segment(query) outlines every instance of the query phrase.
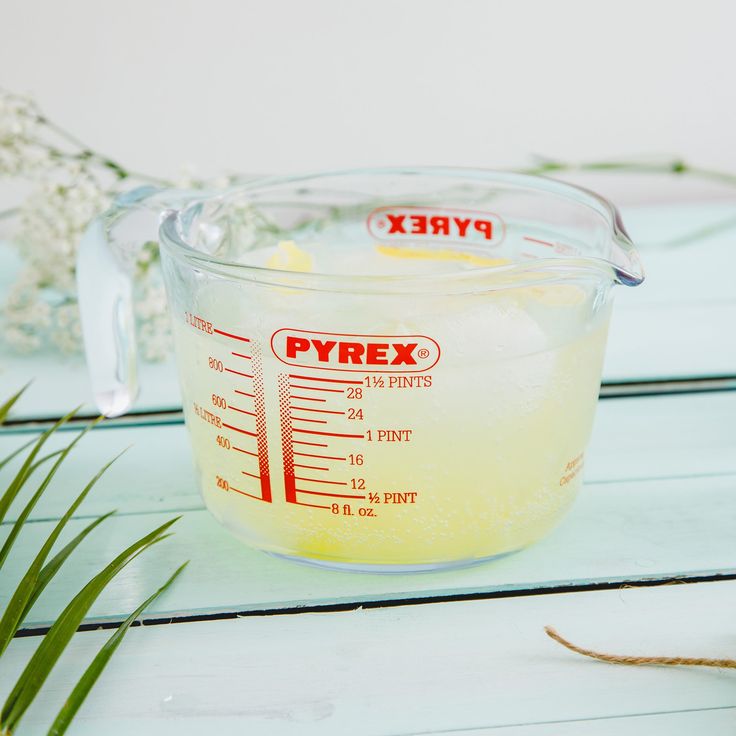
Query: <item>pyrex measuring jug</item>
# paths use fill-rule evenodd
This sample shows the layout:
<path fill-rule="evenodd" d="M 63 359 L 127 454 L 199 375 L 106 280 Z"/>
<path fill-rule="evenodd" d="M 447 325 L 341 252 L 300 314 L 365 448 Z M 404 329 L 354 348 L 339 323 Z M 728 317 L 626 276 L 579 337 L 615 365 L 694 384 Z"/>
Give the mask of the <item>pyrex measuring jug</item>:
<path fill-rule="evenodd" d="M 131 273 L 141 247 L 158 240 L 173 324 L 184 410 L 200 487 L 208 508 L 225 526 L 250 544 L 267 552 L 330 567 L 382 571 L 433 569 L 485 560 L 526 547 L 547 532 L 568 508 L 580 486 L 584 452 L 596 404 L 614 284 L 638 285 L 644 276 L 614 206 L 590 192 L 548 179 L 473 170 L 398 169 L 345 172 L 257 181 L 220 195 L 137 189 L 91 225 L 79 252 L 78 277 L 87 358 L 99 407 L 109 416 L 126 412 L 136 394 L 136 353 L 131 301 Z"/>

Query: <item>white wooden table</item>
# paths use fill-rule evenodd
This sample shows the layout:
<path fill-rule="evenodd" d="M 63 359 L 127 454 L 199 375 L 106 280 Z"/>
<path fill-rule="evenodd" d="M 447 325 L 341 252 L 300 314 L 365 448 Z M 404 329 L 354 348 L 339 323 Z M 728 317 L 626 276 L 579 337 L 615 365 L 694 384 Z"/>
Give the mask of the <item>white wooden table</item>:
<path fill-rule="evenodd" d="M 389 736 L 474 733 L 512 736 L 736 733 L 736 675 L 735 671 L 652 667 L 628 668 L 586 660 L 551 641 L 542 630 L 547 623 L 583 646 L 628 654 L 736 657 L 736 320 L 736 234 L 732 231 L 677 250 L 644 249 L 650 280 L 643 289 L 620 293 L 605 377 L 619 395 L 602 398 L 587 459 L 585 488 L 568 517 L 548 538 L 524 552 L 485 566 L 437 574 L 382 576 L 336 573 L 294 565 L 252 551 L 226 534 L 206 512 L 195 487 L 185 430 L 177 413 L 177 394 L 169 389 L 170 365 L 149 369 L 148 391 L 134 419 L 94 430 L 72 456 L 21 536 L 0 584 L 0 609 L 34 551 L 80 486 L 104 460 L 129 444 L 134 446 L 106 476 L 66 530 L 68 539 L 96 514 L 118 507 L 118 520 L 94 532 L 39 601 L 1 662 L 0 697 L 4 696 L 47 626 L 76 588 L 125 545 L 177 513 L 182 515 L 174 536 L 131 564 L 97 603 L 22 724 L 30 734 L 40 733 L 109 631 L 94 629 L 118 623 L 184 559 L 192 559 L 182 578 L 144 615 L 144 626 L 132 629 L 70 729 L 71 734 L 323 734 Z M 9 388 L 35 370 L 40 378 L 11 425 L 0 431 L 0 457 L 38 429 L 30 420 L 57 415 L 86 390 L 77 363 L 43 369 L 43 362 L 8 359 L 3 366 Z M 672 215 L 653 209 L 629 213 L 630 227 L 660 233 Z M 0 472 L 0 488 L 11 470 Z"/>

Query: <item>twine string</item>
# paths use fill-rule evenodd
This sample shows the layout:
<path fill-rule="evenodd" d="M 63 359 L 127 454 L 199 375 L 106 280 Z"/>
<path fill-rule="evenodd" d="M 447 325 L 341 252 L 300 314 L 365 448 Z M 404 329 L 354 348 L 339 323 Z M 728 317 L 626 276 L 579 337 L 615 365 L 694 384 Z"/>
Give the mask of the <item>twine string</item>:
<path fill-rule="evenodd" d="M 595 651 L 577 646 L 563 637 L 552 626 L 545 626 L 545 631 L 549 637 L 568 649 L 581 655 L 609 663 L 629 665 L 653 665 L 676 666 L 680 665 L 691 666 L 699 666 L 725 668 L 736 668 L 736 659 L 702 658 L 690 657 L 640 656 L 633 656 L 619 655 Z"/>

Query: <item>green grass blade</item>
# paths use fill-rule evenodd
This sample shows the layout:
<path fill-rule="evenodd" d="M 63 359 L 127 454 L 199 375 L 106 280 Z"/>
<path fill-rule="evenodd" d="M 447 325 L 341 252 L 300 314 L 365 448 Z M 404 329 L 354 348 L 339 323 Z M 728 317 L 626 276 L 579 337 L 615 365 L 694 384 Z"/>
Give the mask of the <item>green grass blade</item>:
<path fill-rule="evenodd" d="M 7 511 L 15 498 L 25 483 L 29 476 L 29 470 L 41 448 L 51 435 L 61 426 L 74 416 L 79 408 L 77 408 L 57 421 L 54 425 L 41 434 L 28 456 L 12 481 L 0 498 L 0 524 L 4 519 Z"/>
<path fill-rule="evenodd" d="M 0 469 L 1 469 L 14 458 L 19 454 L 30 446 L 37 441 L 37 437 L 32 437 L 29 441 L 25 443 L 12 452 L 7 456 L 0 461 Z"/>
<path fill-rule="evenodd" d="M 13 526 L 8 537 L 0 550 L 0 569 L 1 569 L 12 547 L 26 520 L 38 501 L 45 491 L 61 464 L 74 447 L 100 420 L 98 419 L 86 426 L 82 432 L 77 435 L 69 445 L 62 450 L 51 453 L 29 467 L 26 476 L 30 477 L 35 469 L 50 458 L 58 455 L 57 460 L 36 491 L 26 505 Z"/>
<path fill-rule="evenodd" d="M 75 715 L 126 634 L 131 625 L 153 601 L 169 588 L 186 566 L 188 562 L 180 566 L 166 582 L 152 595 L 139 606 L 120 626 L 101 648 L 70 694 L 48 732 L 47 736 L 63 736 Z"/>
<path fill-rule="evenodd" d="M 108 583 L 128 564 L 144 550 L 168 536 L 163 533 L 181 517 L 175 517 L 135 542 L 120 554 L 99 573 L 89 581 L 67 606 L 44 637 L 25 668 L 7 699 L 0 713 L 0 728 L 13 732 L 22 716 L 37 694 L 66 646 L 91 606 Z"/>
<path fill-rule="evenodd" d="M 118 455 L 101 469 L 87 485 L 67 510 L 64 515 L 58 522 L 19 583 L 0 620 L 0 657 L 2 655 L 17 630 L 22 622 L 22 618 L 27 609 L 27 604 L 33 594 L 42 568 L 53 546 L 64 527 L 83 500 L 102 475 L 120 455 Z"/>
<path fill-rule="evenodd" d="M 28 470 L 28 478 L 32 475 L 36 468 L 55 456 L 59 456 L 57 460 L 36 491 L 26 505 L 16 520 L 0 551 L 0 569 L 1 569 L 10 551 L 26 520 L 49 484 L 61 464 L 73 447 L 86 432 L 86 430 L 64 449 L 51 453 L 33 464 Z"/>
<path fill-rule="evenodd" d="M 23 394 L 30 384 L 30 382 L 23 387 L 15 394 L 8 399 L 5 403 L 0 406 L 0 425 L 4 422 L 13 406 Z"/>
<path fill-rule="evenodd" d="M 83 540 L 101 523 L 116 512 L 113 510 L 99 517 L 87 526 L 44 566 L 39 575 L 31 596 L 21 616 L 20 623 L 22 623 L 45 588 L 53 578 L 66 560 Z"/>

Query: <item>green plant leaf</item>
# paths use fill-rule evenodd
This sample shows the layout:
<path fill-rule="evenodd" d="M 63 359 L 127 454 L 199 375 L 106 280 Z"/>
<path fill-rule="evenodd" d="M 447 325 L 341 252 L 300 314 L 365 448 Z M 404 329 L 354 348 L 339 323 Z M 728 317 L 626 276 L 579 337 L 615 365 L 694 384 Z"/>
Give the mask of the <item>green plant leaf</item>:
<path fill-rule="evenodd" d="M 79 406 L 71 412 L 60 419 L 42 434 L 36 441 L 32 450 L 26 458 L 23 464 L 10 484 L 0 498 L 0 523 L 3 521 L 8 510 L 13 501 L 24 485 L 30 474 L 30 469 L 38 453 L 50 436 L 61 426 L 71 419 L 79 409 Z"/>
<path fill-rule="evenodd" d="M 0 461 L 0 470 L 9 462 L 19 454 L 26 449 L 35 442 L 37 441 L 37 437 L 32 437 L 29 441 L 25 443 L 12 452 L 7 456 Z"/>
<path fill-rule="evenodd" d="M 75 715 L 126 634 L 129 628 L 145 609 L 171 585 L 189 563 L 185 561 L 157 591 L 146 600 L 127 618 L 107 641 L 97 654 L 74 688 L 61 709 L 48 732 L 47 736 L 63 736 Z"/>
<path fill-rule="evenodd" d="M 18 517 L 0 551 L 0 569 L 1 569 L 26 520 L 38 501 L 45 491 L 61 464 L 74 447 L 100 420 L 98 419 L 91 423 L 81 432 L 62 450 L 50 454 L 30 466 L 28 473 L 29 478 L 35 469 L 50 458 L 58 455 L 58 458 Z"/>
<path fill-rule="evenodd" d="M 66 646 L 91 606 L 108 583 L 128 564 L 146 549 L 171 535 L 163 533 L 181 517 L 175 517 L 135 542 L 120 554 L 99 573 L 89 581 L 67 606 L 44 637 L 25 668 L 7 699 L 0 714 L 0 726 L 12 733 L 23 715 L 39 691 Z"/>
<path fill-rule="evenodd" d="M 0 425 L 4 422 L 13 406 L 23 394 L 30 384 L 30 381 L 16 393 L 8 399 L 5 403 L 0 406 Z"/>
<path fill-rule="evenodd" d="M 83 500 L 102 475 L 120 455 L 118 455 L 109 462 L 96 474 L 70 506 L 54 528 L 21 580 L 7 606 L 0 621 L 0 657 L 5 650 L 22 622 L 22 618 L 27 609 L 27 604 L 33 594 L 42 568 L 53 546 L 64 527 Z"/>
<path fill-rule="evenodd" d="M 96 526 L 117 512 L 113 510 L 99 517 L 87 526 L 53 557 L 41 570 L 32 593 L 21 616 L 20 623 L 22 623 L 45 588 L 53 578 L 66 560 L 76 548 Z"/>

